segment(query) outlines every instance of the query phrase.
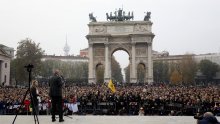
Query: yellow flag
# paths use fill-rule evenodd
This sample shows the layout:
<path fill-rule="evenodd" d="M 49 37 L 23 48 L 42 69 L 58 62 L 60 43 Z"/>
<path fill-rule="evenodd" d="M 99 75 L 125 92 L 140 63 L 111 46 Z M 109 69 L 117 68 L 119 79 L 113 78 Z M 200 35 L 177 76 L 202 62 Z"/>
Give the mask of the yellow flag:
<path fill-rule="evenodd" d="M 114 94 L 116 91 L 114 84 L 113 85 L 111 78 L 108 84 L 108 88 L 110 88 L 110 89 Z"/>

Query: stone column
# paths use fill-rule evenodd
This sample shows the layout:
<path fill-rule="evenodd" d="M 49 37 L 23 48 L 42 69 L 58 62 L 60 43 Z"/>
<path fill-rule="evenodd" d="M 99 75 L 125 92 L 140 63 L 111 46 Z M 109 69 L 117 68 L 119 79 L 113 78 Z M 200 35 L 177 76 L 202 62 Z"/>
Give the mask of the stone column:
<path fill-rule="evenodd" d="M 93 44 L 91 43 L 89 43 L 89 49 L 88 53 L 89 57 L 89 73 L 88 77 L 89 75 L 88 83 L 91 83 L 89 84 L 94 83 L 95 83 L 94 73 L 94 69 L 93 65 L 94 67 L 93 58 Z"/>
<path fill-rule="evenodd" d="M 132 55 L 131 60 L 132 58 L 131 63 L 131 78 L 130 82 L 132 83 L 136 83 L 136 79 L 137 81 L 136 76 L 136 65 L 135 61 L 136 57 L 135 48 L 136 43 L 132 43 L 132 52 L 131 50 L 132 54 L 131 52 Z"/>
<path fill-rule="evenodd" d="M 107 43 L 105 43 L 105 67 L 104 78 L 105 82 L 108 82 L 110 78 L 109 71 L 110 71 L 109 58 L 110 58 L 109 55 L 109 44 Z"/>
<path fill-rule="evenodd" d="M 3 79 L 2 73 L 4 72 L 2 72 L 3 70 L 3 64 L 1 64 L 5 61 L 0 60 L 0 83 L 3 82 L 2 78 Z M 0 84 L 0 85 L 1 85 L 2 84 Z"/>
<path fill-rule="evenodd" d="M 147 52 L 148 50 L 148 83 L 152 83 L 153 81 L 153 69 L 152 56 L 152 43 L 148 43 Z"/>

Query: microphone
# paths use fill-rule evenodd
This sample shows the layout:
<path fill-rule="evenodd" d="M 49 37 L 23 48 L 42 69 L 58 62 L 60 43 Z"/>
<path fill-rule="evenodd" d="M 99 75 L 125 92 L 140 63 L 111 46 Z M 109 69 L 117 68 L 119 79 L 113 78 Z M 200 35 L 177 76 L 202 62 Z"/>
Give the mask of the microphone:
<path fill-rule="evenodd" d="M 66 80 L 65 79 L 61 74 L 60 76 L 63 84 L 65 84 Z"/>
<path fill-rule="evenodd" d="M 65 80 L 63 76 L 61 74 L 60 76 L 62 80 Z"/>

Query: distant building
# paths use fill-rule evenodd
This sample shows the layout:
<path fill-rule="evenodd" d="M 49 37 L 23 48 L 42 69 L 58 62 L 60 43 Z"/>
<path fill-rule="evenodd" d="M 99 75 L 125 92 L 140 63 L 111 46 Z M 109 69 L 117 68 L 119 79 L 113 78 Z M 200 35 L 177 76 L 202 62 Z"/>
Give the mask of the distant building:
<path fill-rule="evenodd" d="M 213 62 L 218 64 L 219 66 L 220 64 L 220 54 L 218 53 L 207 53 L 209 54 L 205 54 L 195 55 L 195 59 L 198 63 L 199 62 L 202 60 L 206 60 L 204 59 L 209 60 Z"/>
<path fill-rule="evenodd" d="M 83 57 L 88 57 L 88 48 L 87 48 L 80 50 L 80 56 Z"/>
<path fill-rule="evenodd" d="M 50 60 L 57 60 L 64 61 L 79 62 L 88 62 L 88 58 L 87 57 L 75 56 L 62 56 L 48 55 L 44 55 L 41 60 L 43 61 Z"/>
<path fill-rule="evenodd" d="M 212 62 L 217 63 L 220 67 L 220 54 L 218 53 L 207 53 L 209 54 L 204 54 L 196 55 L 195 58 L 196 62 L 198 62 L 198 63 L 202 60 L 210 60 Z M 220 81 L 220 71 L 218 72 L 217 72 L 215 77 L 214 78 L 215 81 Z M 198 72 L 197 74 L 197 78 L 204 78 L 204 76 L 200 73 L 202 72 Z"/>
<path fill-rule="evenodd" d="M 4 50 L 7 54 L 8 55 L 12 58 L 14 58 L 14 50 L 15 52 L 14 48 L 5 46 L 5 45 L 0 44 L 0 49 Z"/>
<path fill-rule="evenodd" d="M 11 60 L 14 56 L 14 49 L 1 44 L 0 45 L 0 86 L 5 85 L 9 85 L 10 83 L 10 64 Z"/>
<path fill-rule="evenodd" d="M 182 58 L 186 55 L 169 55 L 169 53 L 164 52 L 160 53 L 155 51 L 153 52 L 154 54 L 154 60 L 152 61 L 160 61 L 167 62 L 171 64 L 171 63 L 175 63 L 182 60 Z M 210 60 L 210 61 L 215 63 L 219 65 L 220 67 L 220 54 L 218 53 L 207 53 L 209 54 L 205 54 L 193 55 L 194 58 L 197 63 L 200 63 L 201 60 Z M 195 77 L 199 80 L 201 79 L 199 78 L 204 78 L 204 75 L 199 71 L 198 71 L 196 76 L 198 77 Z M 214 76 L 214 80 L 219 81 L 220 81 L 220 72 L 217 72 L 215 78 Z"/>
<path fill-rule="evenodd" d="M 80 51 L 80 55 L 78 56 L 60 56 L 48 55 L 43 57 L 42 60 L 53 60 L 70 61 L 75 61 L 88 62 L 88 48 L 86 48 L 81 50 Z M 160 52 L 156 51 L 153 51 L 153 61 L 161 61 L 171 63 L 169 64 L 175 63 L 181 61 L 184 56 L 187 56 L 185 55 L 169 55 L 169 52 L 165 51 Z M 220 54 L 216 53 L 207 53 L 209 54 L 205 54 L 193 55 L 196 62 L 198 63 L 202 60 L 206 59 L 216 63 L 220 66 Z M 217 72 L 216 77 L 214 77 L 214 79 L 220 81 L 220 72 Z M 202 77 L 201 71 L 197 73 L 197 78 Z"/>

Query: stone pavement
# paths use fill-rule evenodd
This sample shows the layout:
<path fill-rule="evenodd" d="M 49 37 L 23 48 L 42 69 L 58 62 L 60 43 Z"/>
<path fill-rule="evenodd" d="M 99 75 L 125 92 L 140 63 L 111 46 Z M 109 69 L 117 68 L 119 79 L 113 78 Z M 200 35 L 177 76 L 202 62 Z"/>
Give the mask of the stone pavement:
<path fill-rule="evenodd" d="M 196 124 L 196 120 L 191 116 L 81 116 L 75 115 L 73 116 L 69 116 L 73 118 L 72 119 L 68 117 L 64 116 L 64 120 L 66 120 L 61 124 Z M 35 124 L 34 120 L 34 116 L 26 115 L 18 115 L 16 120 L 15 123 L 16 124 Z M 59 120 L 58 118 L 56 122 L 51 122 L 51 116 L 47 116 L 41 115 L 42 116 L 38 116 L 40 124 L 60 124 L 60 122 L 57 121 Z M 13 115 L 1 115 L 0 118 L 0 124 L 12 124 L 13 121 L 15 116 Z M 220 120 L 220 117 L 218 117 L 218 120 Z"/>

